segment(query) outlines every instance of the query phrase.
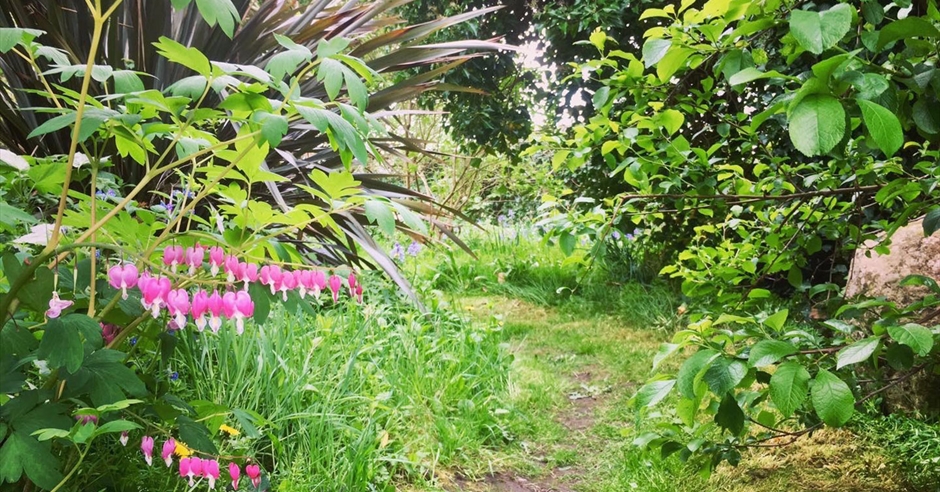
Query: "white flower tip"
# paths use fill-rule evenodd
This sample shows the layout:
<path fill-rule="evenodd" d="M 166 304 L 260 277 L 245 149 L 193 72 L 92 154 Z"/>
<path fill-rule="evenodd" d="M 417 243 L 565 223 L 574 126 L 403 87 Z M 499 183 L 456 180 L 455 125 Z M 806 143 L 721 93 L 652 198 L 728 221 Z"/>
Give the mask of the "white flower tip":
<path fill-rule="evenodd" d="M 0 162 L 1 162 L 19 171 L 25 172 L 29 170 L 29 163 L 22 157 L 6 149 L 0 149 Z"/>
<path fill-rule="evenodd" d="M 73 161 L 73 165 L 72 163 L 73 168 L 79 168 L 84 165 L 90 163 L 89 158 L 85 154 L 77 152 L 74 156 Z"/>

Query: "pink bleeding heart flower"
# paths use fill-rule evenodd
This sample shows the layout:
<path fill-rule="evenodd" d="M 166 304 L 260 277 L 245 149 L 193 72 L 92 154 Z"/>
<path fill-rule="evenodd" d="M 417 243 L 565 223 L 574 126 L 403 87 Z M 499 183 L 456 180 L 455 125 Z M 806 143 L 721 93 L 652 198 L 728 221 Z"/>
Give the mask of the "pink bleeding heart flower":
<path fill-rule="evenodd" d="M 313 280 L 312 277 L 312 272 L 308 270 L 294 271 L 294 275 L 297 282 L 297 287 L 300 297 L 304 300 L 307 290 L 311 288 Z"/>
<path fill-rule="evenodd" d="M 115 325 L 107 323 L 99 323 L 101 327 L 102 331 L 102 338 L 105 344 L 110 344 L 120 332 L 121 328 Z"/>
<path fill-rule="evenodd" d="M 215 487 L 216 480 L 218 480 L 220 476 L 220 467 L 218 461 L 213 459 L 214 460 L 208 460 L 204 462 L 204 475 L 208 480 L 208 484 L 210 489 L 214 489 Z"/>
<path fill-rule="evenodd" d="M 298 285 L 298 280 L 296 276 L 297 272 L 287 271 L 285 270 L 282 275 L 280 284 L 278 289 L 282 294 L 282 298 L 285 302 L 287 299 L 287 292 L 290 290 L 296 289 Z"/>
<path fill-rule="evenodd" d="M 347 279 L 348 288 L 349 288 L 350 297 L 355 297 L 356 287 L 358 285 L 357 278 L 354 272 L 350 272 Z"/>
<path fill-rule="evenodd" d="M 260 269 L 259 276 L 258 277 L 262 284 L 270 286 L 271 294 L 275 294 L 280 286 L 280 283 L 283 275 L 279 266 L 275 265 L 266 265 Z"/>
<path fill-rule="evenodd" d="M 177 245 L 173 246 L 167 246 L 164 250 L 163 261 L 164 265 L 169 266 L 173 272 L 176 272 L 177 266 L 184 263 L 184 251 L 182 246 Z"/>
<path fill-rule="evenodd" d="M 338 275 L 332 274 L 329 279 L 329 288 L 331 291 L 334 302 L 338 302 L 339 294 L 342 288 L 342 280 Z"/>
<path fill-rule="evenodd" d="M 259 268 L 257 264 L 251 263 L 242 263 L 240 266 L 240 276 L 239 280 L 244 282 L 244 288 L 247 290 L 249 286 L 249 283 L 254 282 L 258 280 L 259 272 Z"/>
<path fill-rule="evenodd" d="M 197 244 L 192 247 L 186 248 L 184 260 L 189 266 L 189 275 L 194 275 L 198 268 L 202 266 L 205 256 L 206 251 L 204 247 L 198 244 Z"/>
<path fill-rule="evenodd" d="M 354 294 L 357 300 L 357 303 L 361 304 L 363 300 L 363 287 L 361 284 L 357 284 L 355 289 Z"/>
<path fill-rule="evenodd" d="M 165 462 L 167 467 L 171 467 L 173 459 L 173 454 L 176 448 L 176 441 L 172 438 L 168 438 L 164 443 L 162 449 L 161 456 Z"/>
<path fill-rule="evenodd" d="M 188 292 L 183 289 L 177 289 L 171 291 L 167 296 L 167 304 L 170 315 L 175 317 L 176 326 L 180 329 L 186 325 L 186 317 L 190 310 L 190 305 Z"/>
<path fill-rule="evenodd" d="M 223 310 L 226 317 L 235 320 L 237 334 L 241 335 L 244 330 L 244 319 L 248 317 L 253 316 L 254 304 L 249 294 L 243 291 L 236 292 L 227 292 L 223 297 Z"/>
<path fill-rule="evenodd" d="M 319 297 L 321 291 L 327 288 L 327 283 L 326 276 L 324 272 L 319 270 L 313 271 L 313 282 L 312 289 L 314 293 L 314 297 Z"/>
<path fill-rule="evenodd" d="M 194 486 L 193 476 L 191 468 L 191 457 L 182 457 L 179 463 L 179 473 L 180 477 L 189 479 L 190 487 Z"/>
<path fill-rule="evenodd" d="M 194 477 L 202 477 L 204 476 L 206 460 L 196 457 L 192 457 L 190 461 L 190 471 Z"/>
<path fill-rule="evenodd" d="M 210 315 L 209 325 L 213 332 L 218 332 L 222 322 L 221 317 L 224 311 L 224 306 L 223 297 L 215 290 L 208 300 L 208 307 Z"/>
<path fill-rule="evenodd" d="M 210 267 L 210 271 L 213 276 L 217 275 L 221 266 L 223 265 L 225 258 L 225 254 L 224 249 L 218 246 L 214 246 L 209 249 Z"/>
<path fill-rule="evenodd" d="M 234 283 L 238 277 L 239 269 L 241 263 L 237 257 L 233 255 L 230 255 L 225 258 L 224 263 L 224 270 L 227 275 L 226 280 L 230 283 Z"/>
<path fill-rule="evenodd" d="M 141 443 L 141 450 L 144 456 L 146 462 L 148 466 L 152 466 L 152 461 L 154 441 L 152 437 L 148 436 L 143 436 Z"/>
<path fill-rule="evenodd" d="M 84 415 L 76 415 L 75 418 L 78 422 L 82 423 L 83 425 L 91 423 L 98 423 L 98 417 L 94 415 L 82 414 Z"/>
<path fill-rule="evenodd" d="M 49 302 L 49 308 L 45 313 L 46 317 L 52 319 L 57 318 L 61 315 L 61 311 L 69 307 L 73 304 L 73 301 L 65 300 L 61 300 L 58 295 L 57 292 L 53 292 L 52 297 Z"/>
<path fill-rule="evenodd" d="M 126 446 L 129 441 L 129 432 L 127 431 L 123 431 L 120 436 L 119 441 L 120 442 L 122 446 L 126 447 Z"/>
<path fill-rule="evenodd" d="M 232 485 L 233 489 L 237 491 L 241 473 L 239 467 L 235 462 L 230 463 L 228 468 L 230 477 L 232 481 Z"/>
<path fill-rule="evenodd" d="M 165 277 L 151 277 L 145 272 L 141 277 L 138 283 L 138 287 L 142 294 L 141 302 L 145 309 L 151 310 L 152 316 L 158 318 L 161 307 L 166 304 L 168 296 L 172 289 L 171 281 Z"/>
<path fill-rule="evenodd" d="M 125 265 L 115 265 L 108 270 L 108 276 L 110 285 L 114 288 L 122 290 L 122 299 L 128 299 L 127 289 L 135 287 L 139 279 L 139 272 L 135 265 L 131 264 Z"/>
<path fill-rule="evenodd" d="M 199 331 L 203 331 L 207 323 L 205 315 L 209 310 L 209 294 L 204 290 L 198 290 L 193 296 L 191 306 L 191 314 Z"/>
<path fill-rule="evenodd" d="M 258 488 L 261 480 L 260 475 L 260 467 L 257 465 L 247 465 L 245 468 L 246 475 L 250 478 L 252 483 L 255 488 Z"/>

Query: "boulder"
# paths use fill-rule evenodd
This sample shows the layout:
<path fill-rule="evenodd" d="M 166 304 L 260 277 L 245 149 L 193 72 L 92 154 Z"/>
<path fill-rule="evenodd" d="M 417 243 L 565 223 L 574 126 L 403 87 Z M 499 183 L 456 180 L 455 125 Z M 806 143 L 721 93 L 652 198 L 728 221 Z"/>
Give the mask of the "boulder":
<path fill-rule="evenodd" d="M 852 264 L 846 286 L 845 294 L 848 298 L 860 295 L 875 297 L 883 297 L 900 305 L 909 304 L 926 295 L 927 289 L 919 286 L 907 287 L 899 287 L 899 282 L 905 277 L 912 274 L 924 275 L 940 281 L 940 232 L 925 238 L 922 217 L 899 229 L 891 238 L 890 253 L 882 255 L 874 251 L 877 241 L 869 241 L 857 250 Z"/>

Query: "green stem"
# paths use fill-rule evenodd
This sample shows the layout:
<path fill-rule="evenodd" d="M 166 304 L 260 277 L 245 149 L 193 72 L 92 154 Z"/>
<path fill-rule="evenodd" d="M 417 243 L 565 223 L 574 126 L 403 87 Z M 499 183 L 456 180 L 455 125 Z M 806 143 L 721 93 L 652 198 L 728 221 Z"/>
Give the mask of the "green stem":
<path fill-rule="evenodd" d="M 84 460 L 90 447 L 90 443 L 86 443 L 84 451 L 80 451 L 79 459 L 69 472 L 50 492 L 56 492 L 64 486 L 67 481 L 71 478 L 78 469 Z"/>

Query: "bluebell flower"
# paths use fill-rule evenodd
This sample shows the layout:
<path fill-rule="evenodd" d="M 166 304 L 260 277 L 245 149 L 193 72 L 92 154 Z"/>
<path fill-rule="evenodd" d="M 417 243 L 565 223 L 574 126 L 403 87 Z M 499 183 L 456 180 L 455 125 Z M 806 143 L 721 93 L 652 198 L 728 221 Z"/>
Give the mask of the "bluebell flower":
<path fill-rule="evenodd" d="M 390 257 L 396 258 L 400 261 L 404 261 L 405 257 L 405 251 L 402 247 L 400 243 L 396 242 L 390 252 Z"/>
<path fill-rule="evenodd" d="M 421 248 L 421 244 L 416 241 L 412 241 L 407 250 L 408 254 L 413 257 L 417 257 L 420 252 Z"/>
<path fill-rule="evenodd" d="M 611 237 L 615 240 L 619 240 L 621 237 L 621 235 L 619 231 L 615 230 L 611 233 Z"/>
<path fill-rule="evenodd" d="M 502 225 L 506 222 L 507 218 L 506 215 L 502 214 L 500 214 L 497 218 L 498 223 L 501 225 Z"/>

